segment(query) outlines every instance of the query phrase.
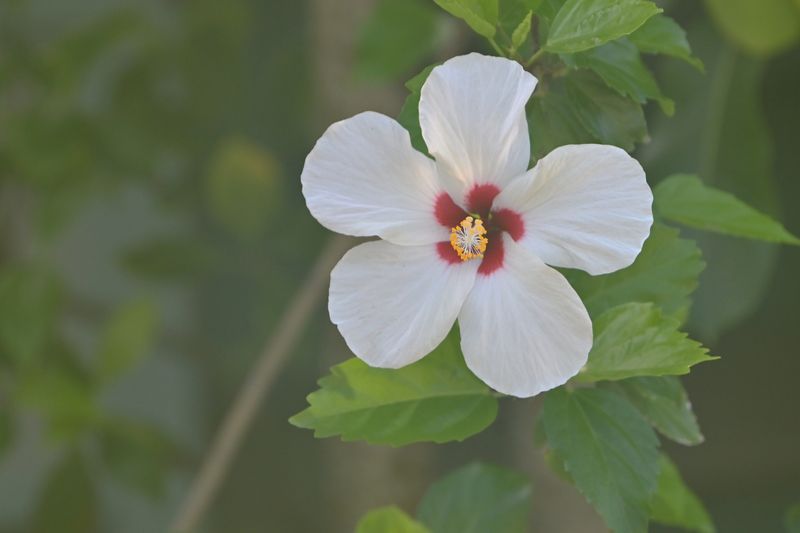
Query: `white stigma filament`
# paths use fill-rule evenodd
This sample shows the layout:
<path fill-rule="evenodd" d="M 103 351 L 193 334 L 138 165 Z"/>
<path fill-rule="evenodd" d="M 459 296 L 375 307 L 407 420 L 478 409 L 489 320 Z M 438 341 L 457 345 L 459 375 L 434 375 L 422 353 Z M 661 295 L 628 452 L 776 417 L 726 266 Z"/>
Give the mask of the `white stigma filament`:
<path fill-rule="evenodd" d="M 482 258 L 488 244 L 488 240 L 485 236 L 487 230 L 484 228 L 482 220 L 468 216 L 456 226 L 452 228 L 450 239 L 451 245 L 463 262 L 475 258 Z"/>

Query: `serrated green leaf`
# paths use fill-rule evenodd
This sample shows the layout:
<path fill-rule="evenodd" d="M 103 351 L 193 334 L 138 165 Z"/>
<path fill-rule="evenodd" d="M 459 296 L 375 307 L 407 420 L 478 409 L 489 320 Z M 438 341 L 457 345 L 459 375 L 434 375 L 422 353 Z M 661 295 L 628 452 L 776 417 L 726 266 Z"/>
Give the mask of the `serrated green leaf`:
<path fill-rule="evenodd" d="M 661 54 L 680 59 L 703 71 L 704 67 L 702 61 L 693 55 L 684 30 L 672 19 L 662 14 L 650 18 L 647 22 L 628 37 L 638 48 L 642 53 Z"/>
<path fill-rule="evenodd" d="M 355 70 L 357 75 L 365 79 L 374 80 L 387 80 L 406 73 L 433 51 L 436 35 L 438 10 L 427 0 L 380 0 L 366 22 L 361 28 L 361 32 L 357 45 Z"/>
<path fill-rule="evenodd" d="M 56 320 L 61 298 L 58 280 L 48 272 L 31 265 L 8 266 L 0 271 L 0 357 L 7 356 L 14 362 L 23 363 L 45 355 L 43 351 Z"/>
<path fill-rule="evenodd" d="M 678 470 L 669 458 L 662 454 L 660 460 L 660 470 L 657 490 L 650 505 L 650 515 L 652 520 L 662 524 L 681 528 L 699 533 L 715 533 L 715 528 L 708 513 L 699 499 L 685 484 Z"/>
<path fill-rule="evenodd" d="M 515 472 L 495 466 L 479 463 L 472 463 L 451 473 L 430 487 L 421 502 L 417 513 L 418 519 L 436 533 L 524 533 L 527 529 L 527 519 L 530 507 L 531 487 L 527 478 Z"/>
<path fill-rule="evenodd" d="M 712 18 L 729 39 L 748 52 L 761 55 L 769 55 L 788 48 L 800 39 L 800 18 L 797 7 L 789 0 L 760 0 L 756 2 L 749 0 L 706 0 L 706 5 Z"/>
<path fill-rule="evenodd" d="M 594 142 L 616 145 L 630 151 L 647 136 L 646 125 L 641 105 L 617 93 L 595 74 L 588 71 L 574 71 L 567 76 L 553 80 L 547 91 L 535 93 L 528 107 L 528 122 L 532 145 L 532 153 L 539 159 L 555 148 L 567 144 Z"/>
<path fill-rule="evenodd" d="M 163 433 L 153 426 L 135 421 L 116 418 L 105 421 L 98 436 L 102 458 L 110 473 L 120 482 L 133 488 L 154 499 L 163 495 L 171 460 L 174 456 L 175 447 Z"/>
<path fill-rule="evenodd" d="M 498 0 L 434 0 L 438 5 L 451 14 L 463 20 L 477 33 L 488 38 L 493 38 L 496 32 L 496 28 L 498 21 Z"/>
<path fill-rule="evenodd" d="M 597 75 L 585 72 L 575 72 L 565 78 L 566 93 L 575 108 L 578 120 L 594 139 L 605 144 L 611 144 L 632 151 L 636 143 L 645 139 L 647 131 L 643 112 L 640 105 L 618 94 L 609 88 Z"/>
<path fill-rule="evenodd" d="M 800 244 L 800 240 L 787 231 L 779 222 L 749 206 L 731 194 L 706 185 L 696 176 L 679 174 L 668 177 L 654 189 L 654 207 L 658 215 L 666 219 L 691 227 L 741 237 L 771 242 L 791 244 Z"/>
<path fill-rule="evenodd" d="M 626 399 L 610 390 L 598 389 L 581 389 L 570 392 L 561 387 L 547 393 L 543 407 L 544 425 L 548 443 L 563 461 L 564 467 L 578 489 L 601 515 L 610 529 L 617 533 L 646 533 L 649 515 L 649 503 L 656 490 L 659 470 L 658 440 L 649 425 Z"/>
<path fill-rule="evenodd" d="M 616 388 L 626 396 L 629 400 L 658 432 L 674 441 L 684 445 L 696 445 L 702 443 L 704 439 L 688 396 L 678 377 L 670 376 L 660 377 L 641 377 L 622 380 L 615 383 Z"/>
<path fill-rule="evenodd" d="M 481 431 L 491 424 L 497 413 L 497 401 L 488 387 L 472 374 L 464 363 L 458 344 L 458 335 L 451 334 L 438 348 L 418 362 L 399 369 L 387 369 L 373 368 L 355 358 L 333 367 L 330 375 L 322 378 L 319 382 L 321 388 L 308 396 L 309 407 L 289 420 L 295 426 L 314 430 L 317 438 L 339 435 L 344 441 L 363 440 L 371 443 L 401 446 L 414 442 L 431 441 L 439 443 L 464 439 Z"/>
<path fill-rule="evenodd" d="M 784 523 L 787 533 L 800 533 L 800 503 L 794 505 L 787 510 L 784 520 Z"/>
<path fill-rule="evenodd" d="M 388 506 L 369 511 L 359 522 L 356 528 L 356 533 L 430 533 L 430 530 L 410 517 L 400 509 L 395 506 Z"/>
<path fill-rule="evenodd" d="M 423 153 L 428 154 L 427 147 L 423 138 L 419 121 L 419 110 L 418 110 L 422 86 L 427 79 L 430 73 L 437 64 L 434 64 L 427 67 L 413 78 L 406 82 L 405 86 L 410 92 L 405 101 L 398 117 L 398 122 L 409 132 L 411 140 L 412 146 Z"/>
<path fill-rule="evenodd" d="M 670 115 L 674 114 L 674 102 L 663 96 L 654 77 L 641 60 L 638 49 L 628 39 L 619 39 L 601 46 L 572 55 L 565 55 L 564 60 L 566 64 L 575 68 L 587 68 L 592 70 L 602 78 L 609 87 L 641 104 L 649 100 L 657 100 L 665 114 Z"/>
<path fill-rule="evenodd" d="M 663 316 L 662 311 L 651 303 L 628 303 L 608 310 L 594 320 L 594 341 L 587 364 L 574 379 L 580 382 L 591 382 L 607 380 L 618 380 L 640 376 L 682 375 L 688 373 L 693 365 L 714 359 L 701 344 L 688 338 L 687 334 L 679 331 L 680 322 L 676 319 Z"/>
<path fill-rule="evenodd" d="M 596 317 L 608 309 L 627 302 L 651 302 L 656 304 L 666 313 L 672 316 L 683 313 L 687 310 L 690 303 L 689 296 L 696 287 L 699 274 L 705 266 L 699 250 L 694 242 L 679 238 L 677 230 L 659 224 L 655 224 L 636 261 L 628 268 L 609 274 L 598 276 L 591 276 L 581 271 L 567 271 L 566 276 L 583 300 L 592 317 Z"/>
<path fill-rule="evenodd" d="M 529 11 L 528 13 L 514 30 L 511 37 L 512 49 L 517 50 L 525 41 L 531 32 L 532 11 Z"/>
<path fill-rule="evenodd" d="M 36 511 L 32 514 L 33 522 L 30 532 L 35 533 L 52 533 L 58 531 L 64 531 L 66 527 L 71 531 L 79 531 L 83 533 L 94 533 L 100 531 L 96 489 L 90 477 L 86 463 L 77 452 L 68 452 L 52 471 L 40 496 Z"/>
<path fill-rule="evenodd" d="M 653 16 L 663 11 L 653 3 L 645 0 L 567 0 L 561 7 L 551 25 L 544 48 L 552 53 L 574 53 L 589 49 L 632 33 Z"/>
<path fill-rule="evenodd" d="M 106 330 L 102 339 L 98 355 L 99 374 L 102 380 L 106 381 L 115 379 L 149 354 L 155 331 L 156 319 L 156 311 L 152 302 L 147 299 L 139 299 L 126 304 L 116 311 L 107 325 Z"/>

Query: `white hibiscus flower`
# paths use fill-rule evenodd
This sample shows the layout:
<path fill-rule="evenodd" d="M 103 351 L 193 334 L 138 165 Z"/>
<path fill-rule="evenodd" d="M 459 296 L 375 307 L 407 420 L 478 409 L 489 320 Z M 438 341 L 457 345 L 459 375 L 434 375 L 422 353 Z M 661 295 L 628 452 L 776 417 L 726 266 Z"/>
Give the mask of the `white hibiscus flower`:
<path fill-rule="evenodd" d="M 419 116 L 423 137 L 435 161 L 412 149 L 408 132 L 393 119 L 370 111 L 331 125 L 308 155 L 302 175 L 303 192 L 312 215 L 325 227 L 345 235 L 381 237 L 351 249 L 332 271 L 328 312 L 352 351 L 370 366 L 396 368 L 413 363 L 432 351 L 446 336 L 458 318 L 465 364 L 482 380 L 501 393 L 527 398 L 565 383 L 585 364 L 592 342 L 592 324 L 583 303 L 562 275 L 548 265 L 581 269 L 597 276 L 629 266 L 639 253 L 652 225 L 652 196 L 640 164 L 620 148 L 603 145 L 570 145 L 555 149 L 528 171 L 531 150 L 524 107 L 538 81 L 515 61 L 471 54 L 451 59 L 431 72 L 420 93 Z"/>

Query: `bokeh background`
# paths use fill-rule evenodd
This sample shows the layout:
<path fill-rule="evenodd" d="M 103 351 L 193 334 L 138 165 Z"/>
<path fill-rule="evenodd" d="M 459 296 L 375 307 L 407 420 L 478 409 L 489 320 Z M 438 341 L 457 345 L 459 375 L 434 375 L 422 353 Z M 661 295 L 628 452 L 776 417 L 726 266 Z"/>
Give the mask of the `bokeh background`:
<path fill-rule="evenodd" d="M 307 214 L 298 181 L 305 155 L 329 123 L 370 108 L 396 117 L 405 96 L 404 81 L 430 62 L 487 46 L 428 0 L 410 1 L 399 10 L 386 0 L 0 0 L 0 533 L 142 533 L 167 531 L 225 412 L 330 236 Z M 492 429 L 457 445 L 415 445 L 399 450 L 315 438 L 287 423 L 328 367 L 350 356 L 320 304 L 268 393 L 200 532 L 350 532 L 360 515 L 372 507 L 393 502 L 412 511 L 425 488 L 442 473 L 477 458 L 526 471 L 534 482 L 531 532 L 603 532 L 601 521 L 575 491 L 548 472 L 533 444 L 533 421 L 539 401 L 505 401 Z M 779 532 L 786 509 L 800 499 L 800 326 L 800 250 L 697 234 L 708 263 L 688 326 L 722 360 L 698 367 L 685 381 L 707 441 L 690 449 L 665 444 L 690 484 L 707 504 L 720 532 Z M 800 15 L 755 22 L 775 25 L 775 44 L 763 50 L 714 17 L 714 0 L 660 2 L 687 30 L 695 52 L 706 64 L 705 74 L 668 58 L 653 63 L 664 92 L 676 100 L 678 113 L 669 119 L 649 105 L 650 140 L 636 152 L 653 183 L 673 172 L 693 172 L 781 219 L 792 233 L 800 234 Z"/>

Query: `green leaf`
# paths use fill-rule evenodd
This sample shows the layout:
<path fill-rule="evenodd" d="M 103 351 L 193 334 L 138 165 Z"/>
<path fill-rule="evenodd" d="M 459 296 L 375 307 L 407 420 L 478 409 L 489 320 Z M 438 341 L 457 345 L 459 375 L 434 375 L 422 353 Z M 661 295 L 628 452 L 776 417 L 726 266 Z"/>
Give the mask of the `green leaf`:
<path fill-rule="evenodd" d="M 658 480 L 658 487 L 650 506 L 650 515 L 652 520 L 662 524 L 681 528 L 699 533 L 715 533 L 715 528 L 711 519 L 699 498 L 686 486 L 678 470 L 669 458 L 662 454 L 660 460 L 660 472 Z"/>
<path fill-rule="evenodd" d="M 418 511 L 418 519 L 436 533 L 522 533 L 527 531 L 527 521 L 530 505 L 531 487 L 527 478 L 515 472 L 495 466 L 479 463 L 472 463 L 453 472 L 431 486 L 421 501 Z"/>
<path fill-rule="evenodd" d="M 641 105 L 621 95 L 607 86 L 601 78 L 589 71 L 574 71 L 570 75 L 553 80 L 547 91 L 536 92 L 528 107 L 528 122 L 532 143 L 532 151 L 537 158 L 543 157 L 554 148 L 566 144 L 593 142 L 616 145 L 630 151 L 647 136 L 646 125 Z"/>
<path fill-rule="evenodd" d="M 99 437 L 102 457 L 111 474 L 122 483 L 130 486 L 155 499 L 163 495 L 171 461 L 175 454 L 175 447 L 163 433 L 151 425 L 129 420 L 115 418 L 106 421 L 101 430 Z"/>
<path fill-rule="evenodd" d="M 787 533 L 800 533 L 800 503 L 794 505 L 787 510 L 784 521 L 786 530 Z"/>
<path fill-rule="evenodd" d="M 87 464 L 77 452 L 68 452 L 51 473 L 38 502 L 36 511 L 32 513 L 33 521 L 31 533 L 50 533 L 67 530 L 85 533 L 94 533 L 99 531 L 99 517 L 96 491 L 89 474 Z"/>
<path fill-rule="evenodd" d="M 641 377 L 622 380 L 615 383 L 616 388 L 626 396 L 630 401 L 657 431 L 676 442 L 685 445 L 696 445 L 703 442 L 704 438 L 701 432 L 689 398 L 679 378 L 671 376 L 661 377 Z"/>
<path fill-rule="evenodd" d="M 599 276 L 592 276 L 580 271 L 566 271 L 567 278 L 581 297 L 593 318 L 613 307 L 629 302 L 652 302 L 659 306 L 666 314 L 673 315 L 685 313 L 690 303 L 689 296 L 696 287 L 699 274 L 705 266 L 695 242 L 679 238 L 677 230 L 660 225 L 655 224 L 637 259 L 630 267 L 613 273 Z"/>
<path fill-rule="evenodd" d="M 564 61 L 570 66 L 591 69 L 601 77 L 609 87 L 641 104 L 649 100 L 658 101 L 664 113 L 671 116 L 674 112 L 674 102 L 663 96 L 654 77 L 642 62 L 637 47 L 626 39 L 620 39 L 586 51 L 571 55 L 564 55 Z"/>
<path fill-rule="evenodd" d="M 706 185 L 696 176 L 679 174 L 668 177 L 654 189 L 654 207 L 658 215 L 666 219 L 695 228 L 736 236 L 777 243 L 800 244 L 800 240 L 787 231 L 780 223 L 744 203 L 731 194 Z"/>
<path fill-rule="evenodd" d="M 427 147 L 423 138 L 419 121 L 419 112 L 418 108 L 420 99 L 421 89 L 423 85 L 430 73 L 437 64 L 434 64 L 427 67 L 417 75 L 404 84 L 410 92 L 406 99 L 398 117 L 398 122 L 409 132 L 411 140 L 412 146 L 423 153 L 428 154 Z"/>
<path fill-rule="evenodd" d="M 464 439 L 485 429 L 496 417 L 498 406 L 492 391 L 469 371 L 460 352 L 457 335 L 451 334 L 438 348 L 418 362 L 399 369 L 387 369 L 373 368 L 355 358 L 333 367 L 330 375 L 319 380 L 321 389 L 308 396 L 309 407 L 289 420 L 295 426 L 314 430 L 317 438 L 340 435 L 344 441 L 365 440 L 370 443 L 402 446 L 413 442 L 430 441 L 440 443 Z"/>
<path fill-rule="evenodd" d="M 581 389 L 570 392 L 561 387 L 547 393 L 543 406 L 544 426 L 548 443 L 563 461 L 564 467 L 578 489 L 597 510 L 610 529 L 618 533 L 646 533 L 649 515 L 649 503 L 656 489 L 659 470 L 658 440 L 649 425 L 629 402 L 614 392 L 602 389 Z"/>
<path fill-rule="evenodd" d="M 219 223 L 237 236 L 251 238 L 258 236 L 267 229 L 271 213 L 279 204 L 280 199 L 281 171 L 278 161 L 268 152 L 249 140 L 234 137 L 223 141 L 217 148 L 211 159 L 205 185 L 205 195 L 210 212 Z"/>
<path fill-rule="evenodd" d="M 131 368 L 143 358 L 149 354 L 154 337 L 156 322 L 156 311 L 152 302 L 147 299 L 139 299 L 128 303 L 117 310 L 108 323 L 101 343 L 98 355 L 99 372 L 101 379 L 106 381 L 115 379 Z"/>
<path fill-rule="evenodd" d="M 369 511 L 359 522 L 356 528 L 356 533 L 430 533 L 430 531 L 424 526 L 410 517 L 400 509 L 394 506 L 388 506 Z"/>
<path fill-rule="evenodd" d="M 708 355 L 707 349 L 679 330 L 680 322 L 676 319 L 663 316 L 662 311 L 651 303 L 628 303 L 608 310 L 594 320 L 594 342 L 587 364 L 575 378 L 578 382 L 592 382 L 606 380 L 616 380 L 640 376 L 682 375 L 688 373 L 693 365 L 716 358 Z"/>
<path fill-rule="evenodd" d="M 531 24 L 533 12 L 529 11 L 528 13 L 514 30 L 511 36 L 512 49 L 515 50 L 519 49 L 526 40 L 530 33 L 531 29 Z"/>
<path fill-rule="evenodd" d="M 554 53 L 574 53 L 589 49 L 632 33 L 653 16 L 663 11 L 651 2 L 643 0 L 567 0 L 558 12 L 550 27 L 544 49 Z"/>
<path fill-rule="evenodd" d="M 672 19 L 662 14 L 650 18 L 647 22 L 628 37 L 638 48 L 642 53 L 661 54 L 680 59 L 685 61 L 699 70 L 703 71 L 704 67 L 702 61 L 693 55 L 684 30 Z"/>
<path fill-rule="evenodd" d="M 528 21 L 528 16 L 536 12 L 540 5 L 542 0 L 499 0 L 499 5 L 498 28 L 499 34 L 497 37 L 502 43 L 506 44 L 514 50 L 530 46 L 532 52 L 532 40 L 529 39 L 532 25 L 532 20 Z"/>
<path fill-rule="evenodd" d="M 800 37 L 800 16 L 796 5 L 793 5 L 792 0 L 760 0 L 756 2 L 752 0 L 705 0 L 711 17 L 730 40 L 748 52 L 761 55 L 769 55 L 791 47 Z"/>
<path fill-rule="evenodd" d="M 438 11 L 426 0 L 380 0 L 368 20 L 362 27 L 357 46 L 355 71 L 360 77 L 373 80 L 387 80 L 406 73 L 433 52 L 436 36 Z"/>
<path fill-rule="evenodd" d="M 58 281 L 49 273 L 31 265 L 18 265 L 0 270 L 0 357 L 7 356 L 15 362 L 25 362 L 44 355 L 44 349 L 55 323 L 61 299 Z"/>
<path fill-rule="evenodd" d="M 477 33 L 487 38 L 493 38 L 496 32 L 496 26 L 498 23 L 498 0 L 434 0 L 438 5 L 451 14 L 463 20 Z"/>

